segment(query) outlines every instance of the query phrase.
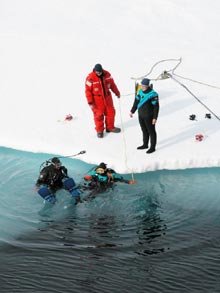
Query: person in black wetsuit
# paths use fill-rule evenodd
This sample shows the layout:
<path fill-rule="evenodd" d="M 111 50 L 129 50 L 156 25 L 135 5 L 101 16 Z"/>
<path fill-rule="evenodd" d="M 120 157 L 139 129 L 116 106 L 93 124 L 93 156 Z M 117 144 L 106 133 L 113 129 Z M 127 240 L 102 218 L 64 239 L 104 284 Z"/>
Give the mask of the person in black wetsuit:
<path fill-rule="evenodd" d="M 46 162 L 46 166 L 42 169 L 36 183 L 36 189 L 40 195 L 45 198 L 45 197 L 50 196 L 50 198 L 52 198 L 51 202 L 55 203 L 55 195 L 56 191 L 63 188 L 69 191 L 74 198 L 75 196 L 76 203 L 80 202 L 80 193 L 73 179 L 68 176 L 68 171 L 66 167 L 62 165 L 60 160 L 56 157 L 55 157 L 50 160 Z M 45 192 L 45 188 L 41 189 L 42 186 L 47 188 L 46 191 L 46 195 L 44 192 L 43 196 L 41 190 Z"/>
<path fill-rule="evenodd" d="M 159 111 L 159 99 L 158 95 L 150 86 L 150 79 L 144 78 L 141 82 L 141 88 L 136 95 L 133 105 L 130 112 L 130 117 L 132 118 L 134 113 L 138 108 L 138 114 L 139 122 L 143 135 L 143 145 L 137 147 L 138 150 L 145 149 L 148 149 L 147 151 L 148 154 L 155 152 L 156 148 L 157 139 L 157 135 L 155 127 Z M 150 139 L 150 148 L 148 148 L 149 141 Z"/>

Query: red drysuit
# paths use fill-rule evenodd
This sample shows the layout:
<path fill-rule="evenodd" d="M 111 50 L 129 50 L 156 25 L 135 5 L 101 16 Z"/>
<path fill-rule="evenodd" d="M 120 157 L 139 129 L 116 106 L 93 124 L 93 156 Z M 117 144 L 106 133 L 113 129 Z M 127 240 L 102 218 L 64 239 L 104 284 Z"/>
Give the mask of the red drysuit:
<path fill-rule="evenodd" d="M 120 93 L 113 79 L 108 71 L 103 70 L 101 76 L 97 76 L 94 70 L 89 74 L 86 79 L 85 89 L 85 93 L 88 103 L 92 109 L 94 117 L 95 127 L 97 133 L 103 133 L 105 126 L 107 130 L 112 130 L 114 127 L 115 109 L 113 103 L 112 96 L 110 90 L 117 96 L 120 97 Z"/>

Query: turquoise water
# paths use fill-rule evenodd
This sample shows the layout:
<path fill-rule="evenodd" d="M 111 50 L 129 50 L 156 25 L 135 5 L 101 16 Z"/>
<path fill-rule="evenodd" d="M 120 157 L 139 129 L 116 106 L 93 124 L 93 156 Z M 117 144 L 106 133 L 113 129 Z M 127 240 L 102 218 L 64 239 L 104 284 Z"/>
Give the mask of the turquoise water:
<path fill-rule="evenodd" d="M 220 211 L 220 173 L 219 168 L 213 168 L 171 171 L 162 171 L 134 174 L 137 185 L 129 185 L 118 183 L 114 189 L 98 196 L 93 200 L 75 206 L 68 193 L 60 190 L 57 195 L 58 202 L 54 205 L 45 204 L 34 190 L 34 184 L 38 176 L 40 164 L 54 155 L 48 154 L 34 154 L 0 147 L 0 196 L 1 200 L 0 211 L 0 255 L 1 259 L 0 272 L 1 292 L 129 292 L 220 292 L 219 274 L 220 270 Z M 92 166 L 76 159 L 65 158 L 61 160 L 77 183 L 82 178 Z M 130 179 L 130 175 L 123 176 Z"/>

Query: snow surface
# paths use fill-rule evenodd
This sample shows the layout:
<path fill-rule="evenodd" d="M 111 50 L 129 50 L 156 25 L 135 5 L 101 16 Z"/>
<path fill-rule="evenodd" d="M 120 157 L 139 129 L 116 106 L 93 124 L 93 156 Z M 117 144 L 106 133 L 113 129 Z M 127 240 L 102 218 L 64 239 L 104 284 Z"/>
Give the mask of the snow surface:
<path fill-rule="evenodd" d="M 157 63 L 162 60 L 183 58 L 180 64 L 173 72 L 189 79 L 174 77 L 186 86 L 197 97 L 219 117 L 220 113 L 220 34 L 219 30 L 220 20 L 220 2 L 216 0 L 210 2 L 203 0 L 135 0 L 120 1 L 114 0 L 83 0 L 79 1 L 65 0 L 0 0 L 0 95 L 1 99 L 0 116 L 0 145 L 26 151 L 39 152 L 68 156 L 86 149 L 86 154 L 75 157 L 86 162 L 94 164 L 104 161 L 111 167 L 122 173 L 139 172 L 163 169 L 178 169 L 202 167 L 220 166 L 220 121 L 212 115 L 212 119 L 205 118 L 205 114 L 210 112 L 183 87 L 171 78 L 162 80 L 153 81 L 154 88 L 160 95 L 160 111 L 157 125 L 158 143 L 156 153 L 146 154 L 146 150 L 136 150 L 137 146 L 142 145 L 142 135 L 138 121 L 137 112 L 132 119 L 129 114 L 134 98 L 134 80 L 130 77 L 141 77 L 152 71 L 147 77 L 155 80 L 162 72 L 172 70 L 179 62 L 173 60 Z M 118 134 L 108 133 L 102 140 L 96 137 L 92 113 L 87 104 L 84 92 L 84 80 L 96 63 L 101 63 L 106 70 L 110 71 L 122 95 L 120 101 L 113 95 L 116 112 L 116 126 L 122 127 L 122 132 Z M 204 138 L 201 142 L 195 141 L 195 134 L 204 134 Z M 71 121 L 64 121 L 67 114 L 71 114 L 75 118 Z M 190 114 L 195 114 L 198 120 L 192 122 L 189 118 Z M 187 80 L 192 79 L 215 87 Z"/>

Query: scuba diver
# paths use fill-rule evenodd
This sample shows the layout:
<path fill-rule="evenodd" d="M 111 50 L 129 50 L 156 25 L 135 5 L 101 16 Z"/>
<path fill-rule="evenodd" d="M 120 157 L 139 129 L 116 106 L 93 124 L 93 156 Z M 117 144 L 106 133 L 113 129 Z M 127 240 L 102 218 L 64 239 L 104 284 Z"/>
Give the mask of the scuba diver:
<path fill-rule="evenodd" d="M 62 165 L 61 161 L 56 157 L 55 157 L 50 160 L 45 162 L 41 165 L 42 168 L 40 172 L 39 178 L 38 178 L 35 186 L 37 191 L 40 196 L 49 202 L 54 203 L 56 202 L 56 198 L 55 194 L 57 190 L 62 189 L 69 191 L 72 197 L 75 198 L 75 204 L 81 202 L 80 196 L 80 192 L 77 187 L 74 180 L 68 176 L 68 171 L 66 167 Z"/>
<path fill-rule="evenodd" d="M 117 174 L 113 169 L 109 168 L 107 168 L 107 164 L 106 163 L 102 162 L 86 175 L 85 174 L 84 179 L 85 181 L 84 186 L 79 187 L 85 190 L 91 190 L 90 194 L 85 197 L 84 199 L 85 201 L 94 198 L 99 193 L 105 192 L 108 188 L 113 188 L 115 182 L 122 182 L 128 184 L 133 184 L 137 183 L 133 180 L 128 180 L 124 179 L 121 175 Z"/>

